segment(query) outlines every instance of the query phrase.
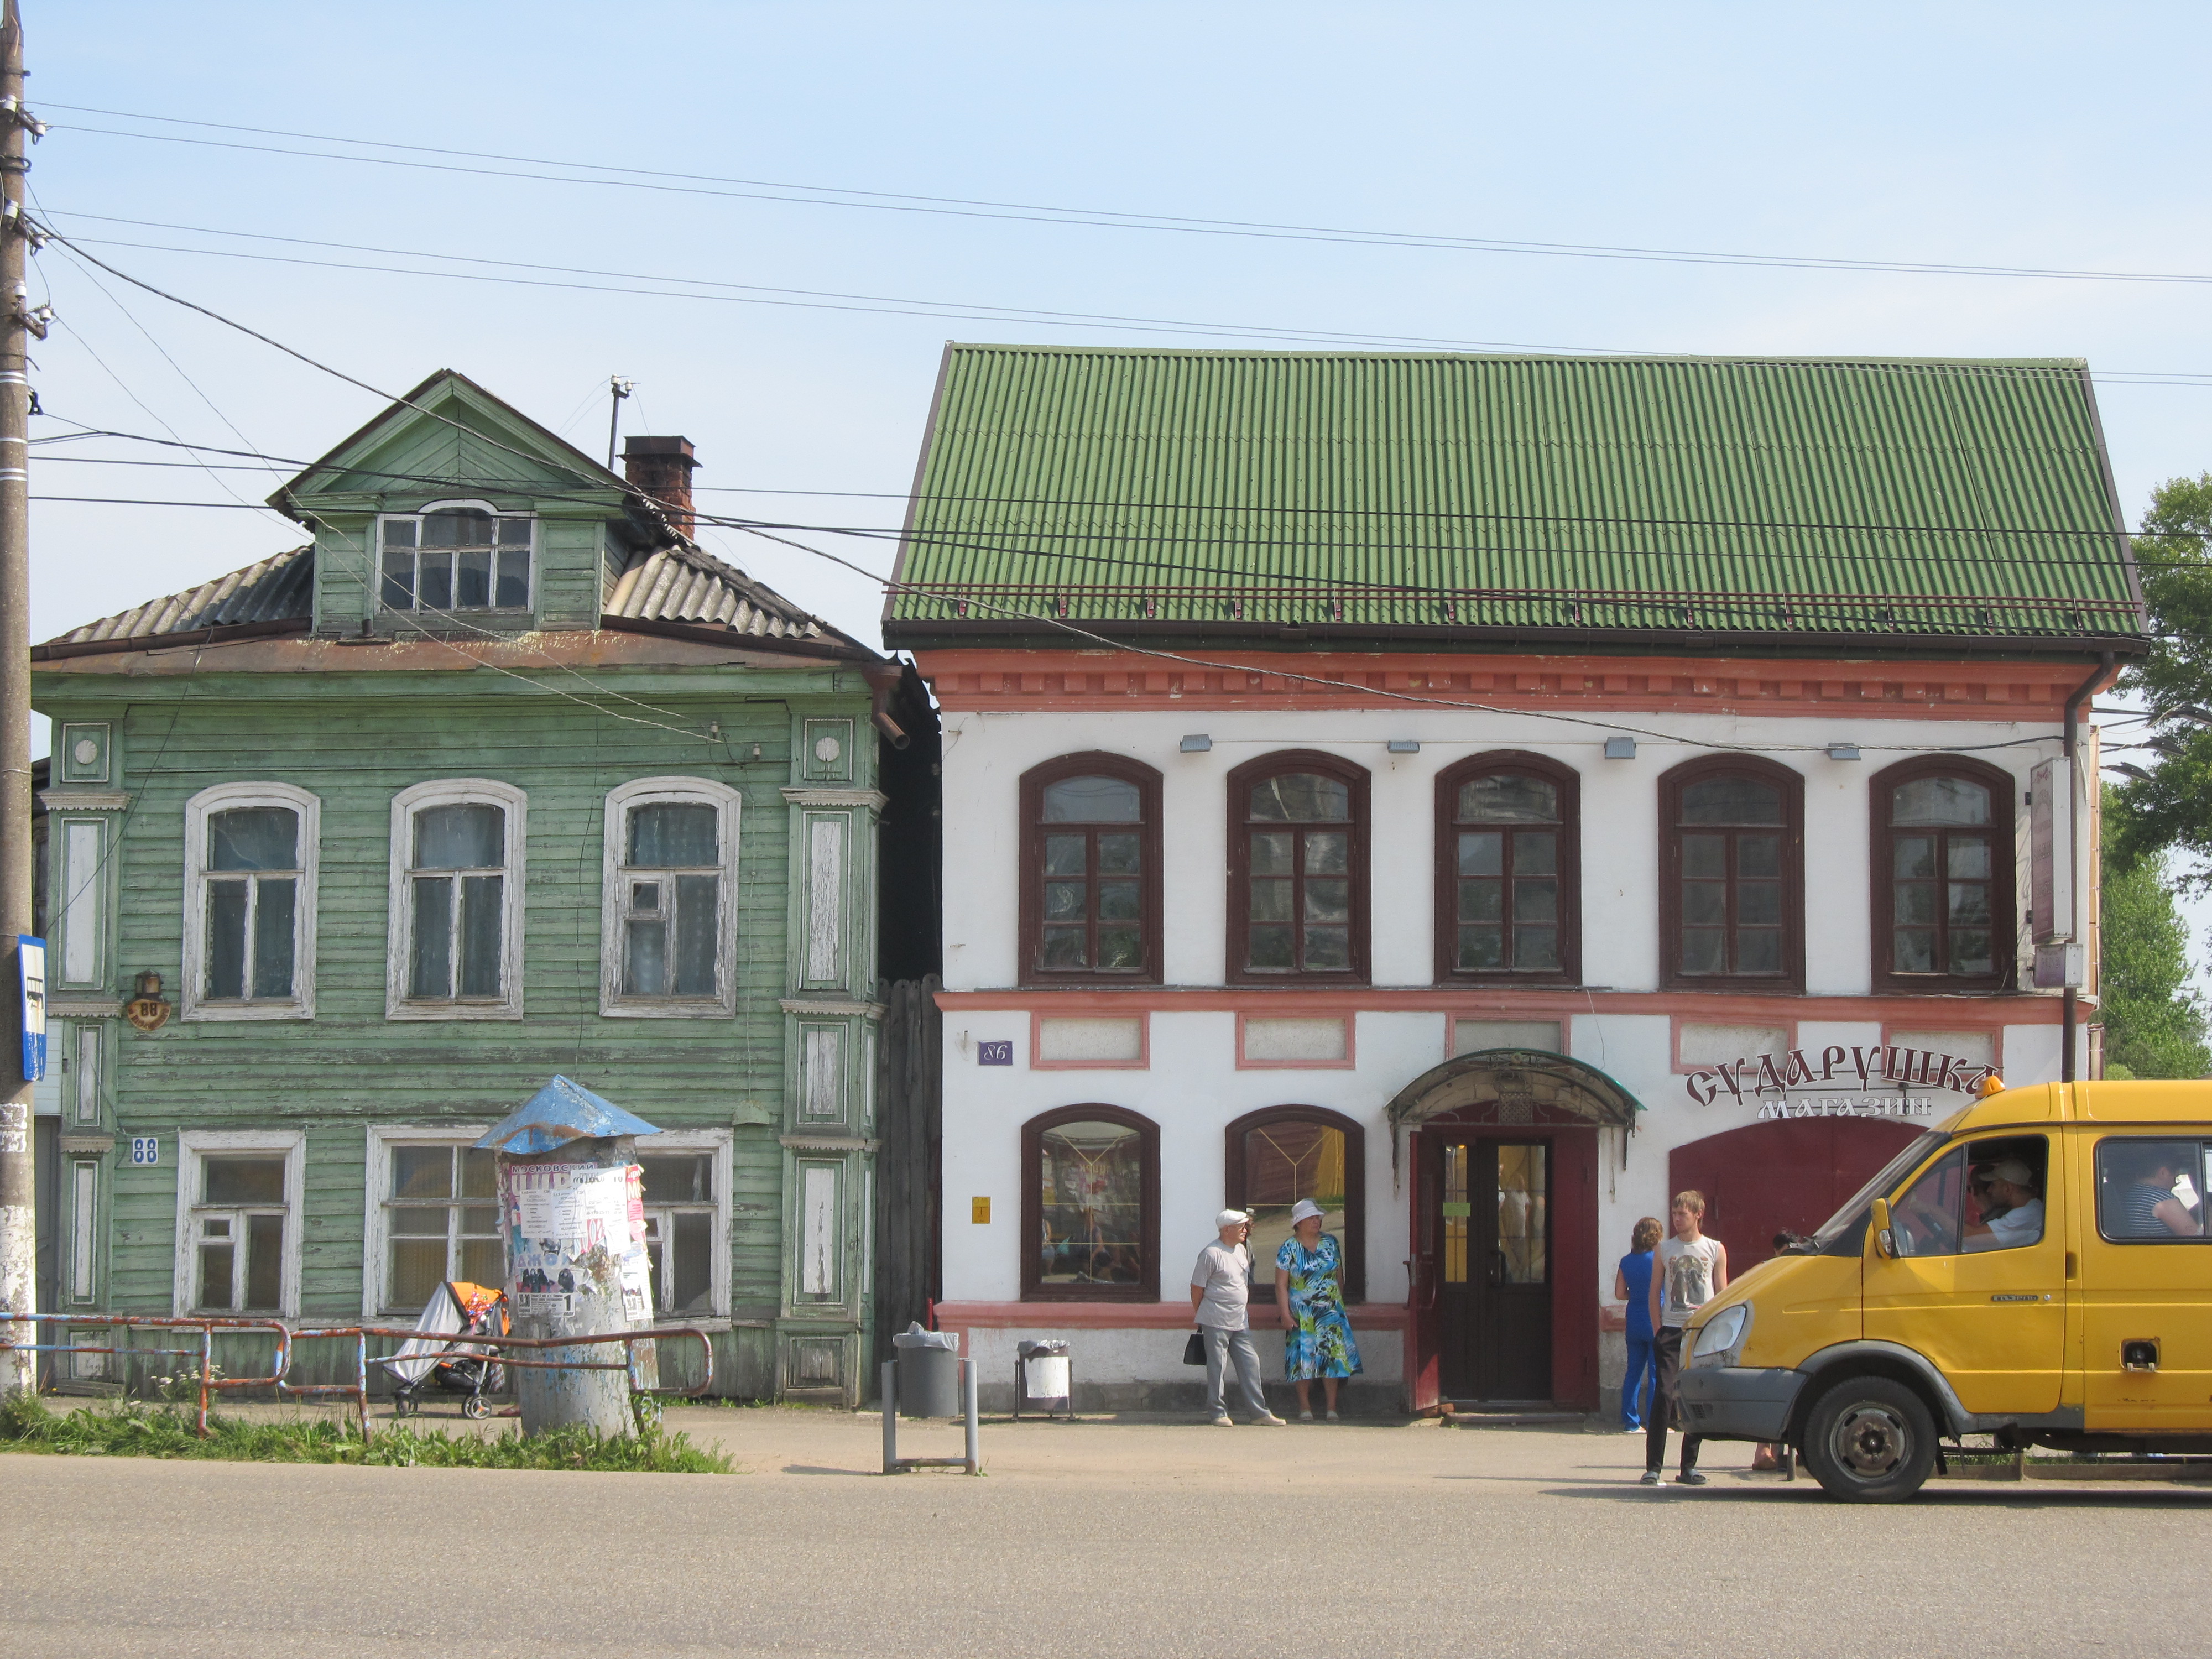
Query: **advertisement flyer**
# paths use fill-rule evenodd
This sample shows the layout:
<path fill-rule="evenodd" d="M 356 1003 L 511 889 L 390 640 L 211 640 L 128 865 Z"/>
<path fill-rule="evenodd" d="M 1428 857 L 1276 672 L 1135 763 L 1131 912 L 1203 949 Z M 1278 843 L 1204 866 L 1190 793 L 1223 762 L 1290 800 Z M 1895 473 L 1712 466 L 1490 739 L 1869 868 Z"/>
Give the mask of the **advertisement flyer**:
<path fill-rule="evenodd" d="M 574 1316 L 590 1310 L 579 1298 L 620 1299 L 626 1322 L 649 1322 L 653 1305 L 642 1196 L 642 1171 L 636 1166 L 557 1164 L 506 1165 L 501 1176 L 516 1316 Z"/>

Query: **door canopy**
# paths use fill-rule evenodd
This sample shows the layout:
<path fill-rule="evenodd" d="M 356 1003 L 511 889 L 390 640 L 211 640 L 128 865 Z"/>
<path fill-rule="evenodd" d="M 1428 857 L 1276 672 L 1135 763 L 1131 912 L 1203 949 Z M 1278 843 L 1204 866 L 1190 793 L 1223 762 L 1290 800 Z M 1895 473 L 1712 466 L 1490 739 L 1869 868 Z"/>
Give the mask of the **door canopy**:
<path fill-rule="evenodd" d="M 1387 1105 L 1386 1118 L 1391 1127 L 1394 1176 L 1398 1161 L 1400 1132 L 1446 1116 L 1457 1123 L 1632 1129 L 1642 1104 L 1620 1083 L 1583 1062 L 1551 1052 L 1520 1049 L 1494 1049 L 1463 1054 L 1438 1066 L 1407 1085 Z"/>

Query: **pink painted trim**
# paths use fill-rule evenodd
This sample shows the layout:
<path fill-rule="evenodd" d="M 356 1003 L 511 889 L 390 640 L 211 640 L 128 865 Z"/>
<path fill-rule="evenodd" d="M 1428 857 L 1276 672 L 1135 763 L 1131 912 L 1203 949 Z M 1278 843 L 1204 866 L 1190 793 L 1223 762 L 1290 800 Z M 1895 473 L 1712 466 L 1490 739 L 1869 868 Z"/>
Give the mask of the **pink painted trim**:
<path fill-rule="evenodd" d="M 1270 1007 L 1261 1011 L 1245 1010 L 1237 1012 L 1236 1030 L 1237 1069 L 1298 1070 L 1356 1069 L 1356 1042 L 1357 1020 L 1355 1012 L 1346 1012 L 1341 1016 L 1345 1036 L 1345 1054 L 1340 1060 L 1260 1060 L 1249 1058 L 1246 1050 L 1247 1022 L 1253 1018 L 1314 1018 L 1317 1016 Z"/>
<path fill-rule="evenodd" d="M 1559 1018 L 1593 1012 L 1682 1016 L 1698 1022 L 1792 1025 L 1803 1020 L 1893 1022 L 1932 1027 L 2058 1024 L 2058 999 L 1996 993 L 1983 996 L 1764 995 L 1729 993 L 1472 989 L 1458 987 L 1316 988 L 1279 990 L 1201 987 L 1116 989 L 994 988 L 936 993 L 937 1004 L 944 1012 L 1032 1012 L 1057 1014 L 1223 1012 L 1269 1015 L 1350 1015 L 1368 1012 L 1428 1012 L 1477 1018 Z"/>
<path fill-rule="evenodd" d="M 1962 1031 L 1986 1031 L 1992 1040 L 1992 1063 L 2000 1076 L 2003 1074 L 2005 1040 L 2003 1024 L 1972 1019 L 1963 1020 L 1925 1019 L 1909 1021 L 1886 1019 L 1882 1024 L 1882 1042 L 1885 1047 L 1897 1046 L 1896 1032 L 1899 1030 L 1940 1030 L 1947 1028 Z"/>
<path fill-rule="evenodd" d="M 1193 1327 L 1192 1311 L 1188 1300 L 1157 1303 L 951 1302 L 937 1304 L 939 1328 L 949 1330 L 1026 1328 L 1057 1328 L 1074 1330 L 1150 1329 L 1188 1329 Z M 1355 1330 L 1402 1331 L 1411 1327 L 1413 1313 L 1402 1304 L 1362 1304 L 1346 1310 Z M 1253 1329 L 1281 1329 L 1279 1313 L 1273 1303 L 1254 1300 L 1249 1313 Z"/>
<path fill-rule="evenodd" d="M 1601 1331 L 1626 1331 L 1626 1304 L 1607 1303 L 1600 1306 L 1599 1328 Z"/>
<path fill-rule="evenodd" d="M 1676 1075 L 1685 1075 L 1704 1068 L 1701 1065 L 1686 1062 L 1681 1055 L 1683 1029 L 1688 1024 L 1747 1024 L 1755 1023 L 1748 1020 L 1717 1020 L 1709 1016 L 1702 1018 L 1677 1014 L 1671 1021 L 1670 1041 L 1670 1068 Z M 1795 1017 L 1778 1015 L 1772 1023 L 1783 1030 L 1784 1041 L 1782 1052 L 1786 1053 L 1798 1046 L 1797 1020 Z M 1730 1058 L 1755 1058 L 1747 1055 Z"/>
<path fill-rule="evenodd" d="M 1443 1060 L 1446 1063 L 1459 1056 L 1455 1048 L 1457 1039 L 1456 1024 L 1461 1019 L 1498 1018 L 1501 1013 L 1517 1016 L 1527 1012 L 1522 1010 L 1492 1011 L 1480 1015 L 1455 1008 L 1446 1012 L 1443 1024 Z M 1571 1018 L 1564 1013 L 1555 1017 L 1538 1012 L 1529 1016 L 1529 1023 L 1555 1018 L 1559 1030 L 1559 1042 L 1564 1045 L 1555 1051 L 1565 1055 L 1572 1041 Z"/>
<path fill-rule="evenodd" d="M 1031 1009 L 1030 1026 L 1030 1068 L 1036 1071 L 1112 1069 L 1116 1070 L 1149 1070 L 1150 1011 L 1123 1006 L 1107 1010 L 1079 1012 L 1063 1009 Z M 1134 1060 L 1046 1060 L 1042 1054 L 1042 1027 L 1047 1018 L 1135 1018 L 1139 1025 L 1139 1056 Z"/>

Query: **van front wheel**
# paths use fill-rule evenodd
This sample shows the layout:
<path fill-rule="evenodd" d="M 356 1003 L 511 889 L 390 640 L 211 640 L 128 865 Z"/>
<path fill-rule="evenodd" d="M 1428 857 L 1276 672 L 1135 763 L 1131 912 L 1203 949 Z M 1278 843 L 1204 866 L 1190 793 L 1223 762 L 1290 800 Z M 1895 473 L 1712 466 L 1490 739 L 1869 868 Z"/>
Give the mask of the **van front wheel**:
<path fill-rule="evenodd" d="M 1888 1378 L 1866 1376 L 1840 1382 L 1819 1397 L 1808 1419 L 1803 1444 L 1805 1460 L 1820 1484 L 1831 1497 L 1859 1503 L 1899 1503 L 1917 1492 L 1932 1471 L 1936 1452 L 1936 1426 L 1925 1404 L 1911 1387 Z"/>

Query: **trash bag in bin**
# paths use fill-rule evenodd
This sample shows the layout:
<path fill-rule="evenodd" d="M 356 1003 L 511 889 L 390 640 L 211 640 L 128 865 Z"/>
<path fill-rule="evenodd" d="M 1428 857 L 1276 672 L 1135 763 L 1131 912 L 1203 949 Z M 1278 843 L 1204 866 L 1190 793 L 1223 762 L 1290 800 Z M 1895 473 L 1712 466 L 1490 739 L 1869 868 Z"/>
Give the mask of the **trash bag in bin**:
<path fill-rule="evenodd" d="M 899 1414 L 909 1418 L 954 1418 L 964 1414 L 960 1389 L 957 1340 L 954 1334 L 924 1331 L 917 1321 L 905 1332 L 894 1334 L 897 1401 Z"/>
<path fill-rule="evenodd" d="M 1017 1410 L 1063 1413 L 1071 1411 L 1072 1380 L 1068 1343 L 1059 1340 L 1024 1340 L 1018 1345 L 1018 1380 Z"/>

